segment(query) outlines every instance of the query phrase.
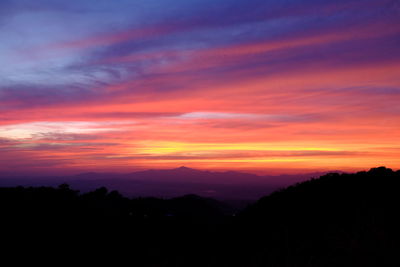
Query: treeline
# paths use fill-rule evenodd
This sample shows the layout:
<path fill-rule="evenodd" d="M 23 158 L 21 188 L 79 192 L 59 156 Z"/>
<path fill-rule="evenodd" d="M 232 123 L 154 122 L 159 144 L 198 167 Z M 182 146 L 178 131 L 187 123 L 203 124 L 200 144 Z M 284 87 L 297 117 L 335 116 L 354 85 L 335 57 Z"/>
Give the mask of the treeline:
<path fill-rule="evenodd" d="M 20 187 L 0 188 L 0 207 L 4 216 L 13 217 L 25 217 L 25 219 L 33 218 L 40 219 L 41 217 L 64 218 L 64 219 L 78 217 L 83 219 L 88 218 L 108 217 L 115 219 L 159 219 L 165 217 L 171 217 L 205 219 L 205 220 L 212 219 L 229 214 L 232 210 L 228 205 L 210 198 L 205 198 L 194 195 L 186 195 L 181 197 L 169 199 L 154 198 L 150 197 L 144 198 L 128 198 L 123 196 L 117 191 L 109 191 L 104 187 L 102 187 L 90 192 L 81 194 L 76 190 L 71 189 L 68 184 L 62 184 L 56 188 L 52 187 Z"/>
<path fill-rule="evenodd" d="M 0 188 L 0 199 L 2 222 L 13 222 L 1 229 L 8 229 L 12 240 L 22 240 L 30 249 L 35 248 L 34 242 L 38 240 L 45 241 L 45 250 L 68 259 L 81 255 L 96 260 L 110 259 L 118 266 L 116 262 L 121 260 L 135 266 L 271 266 L 400 266 L 400 221 L 399 217 L 400 189 L 400 171 L 379 167 L 366 172 L 351 174 L 329 174 L 283 189 L 261 199 L 235 216 L 230 208 L 217 201 L 190 195 L 173 199 L 140 198 L 130 199 L 122 196 L 117 192 L 101 188 L 89 193 L 81 194 L 65 185 L 54 188 L 47 187 L 31 188 Z M 64 251 L 75 252 L 64 255 Z"/>

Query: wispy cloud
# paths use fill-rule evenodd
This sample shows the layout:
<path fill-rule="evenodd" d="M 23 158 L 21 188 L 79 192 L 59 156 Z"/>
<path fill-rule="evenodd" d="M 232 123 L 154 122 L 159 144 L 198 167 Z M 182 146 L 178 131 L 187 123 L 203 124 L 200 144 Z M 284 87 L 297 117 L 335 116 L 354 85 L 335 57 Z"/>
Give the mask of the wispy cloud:
<path fill-rule="evenodd" d="M 0 136 L 4 138 L 8 138 L 23 139 L 57 133 L 60 134 L 90 134 L 98 132 L 116 131 L 114 125 L 121 124 L 120 122 L 105 122 L 101 123 L 91 122 L 81 122 L 35 122 L 29 123 L 19 124 L 8 126 L 0 126 Z"/>
<path fill-rule="evenodd" d="M 282 168 L 335 169 L 375 165 L 376 160 L 391 167 L 399 166 L 392 148 L 375 151 L 371 147 L 389 148 L 400 141 L 399 74 L 400 51 L 398 43 L 400 16 L 397 1 L 386 0 L 284 1 L 273 0 L 235 1 L 189 0 L 87 1 L 14 0 L 0 2 L 0 149 L 0 166 L 9 166 L 42 169 L 48 167 L 81 169 L 98 167 L 99 163 L 106 168 L 126 166 L 161 167 L 189 164 L 195 167 L 228 168 Z M 277 152 L 272 148 L 277 145 L 283 149 Z M 11 158 L 19 162 L 12 165 Z"/>

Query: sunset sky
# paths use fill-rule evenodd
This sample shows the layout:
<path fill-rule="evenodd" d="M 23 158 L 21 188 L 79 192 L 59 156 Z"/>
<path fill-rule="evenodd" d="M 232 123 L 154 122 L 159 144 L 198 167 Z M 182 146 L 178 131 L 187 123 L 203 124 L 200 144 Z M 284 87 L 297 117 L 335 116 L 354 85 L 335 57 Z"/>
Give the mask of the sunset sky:
<path fill-rule="evenodd" d="M 144 169 L 186 167 L 213 170 L 239 170 L 257 173 L 297 173 L 332 170 L 354 171 L 382 165 L 396 169 L 400 168 L 400 2 L 395 0 L 154 0 L 0 0 L 0 172 L 75 173 L 86 171 L 112 171 L 125 172 Z"/>

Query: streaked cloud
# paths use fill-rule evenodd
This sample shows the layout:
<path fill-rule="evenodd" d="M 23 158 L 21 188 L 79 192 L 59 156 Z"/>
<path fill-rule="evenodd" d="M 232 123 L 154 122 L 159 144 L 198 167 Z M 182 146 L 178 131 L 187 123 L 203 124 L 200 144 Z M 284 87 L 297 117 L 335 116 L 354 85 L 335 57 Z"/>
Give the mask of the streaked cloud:
<path fill-rule="evenodd" d="M 116 130 L 113 126 L 121 123 L 115 122 L 105 122 L 101 123 L 91 122 L 33 122 L 31 123 L 18 124 L 9 126 L 4 126 L 0 127 L 0 137 L 7 138 L 22 139 L 31 138 L 39 136 L 45 136 L 50 133 L 67 134 L 89 134 L 99 132 L 115 131 Z"/>
<path fill-rule="evenodd" d="M 0 2 L 0 141 L 1 157 L 0 168 L 38 169 L 55 168 L 62 170 L 113 169 L 173 167 L 183 165 L 202 168 L 259 170 L 268 169 L 311 170 L 361 168 L 383 165 L 394 168 L 399 167 L 398 150 L 389 148 L 400 142 L 400 91 L 399 6 L 396 0 L 283 1 L 274 0 L 234 1 L 191 0 L 85 1 L 15 0 Z"/>

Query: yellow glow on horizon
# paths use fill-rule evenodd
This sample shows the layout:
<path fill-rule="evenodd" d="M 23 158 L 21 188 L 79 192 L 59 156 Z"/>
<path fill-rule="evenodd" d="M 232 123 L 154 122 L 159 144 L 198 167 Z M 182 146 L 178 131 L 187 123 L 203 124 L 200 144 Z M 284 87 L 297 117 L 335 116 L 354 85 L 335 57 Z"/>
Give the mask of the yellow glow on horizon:
<path fill-rule="evenodd" d="M 333 151 L 331 152 L 343 150 L 337 146 L 333 147 L 329 147 L 307 146 L 303 144 L 298 145 L 292 144 L 264 143 L 200 143 L 178 142 L 149 141 L 149 142 L 134 143 L 139 147 L 135 147 L 135 153 L 145 153 L 157 155 L 182 152 L 217 151 L 287 151 Z"/>

